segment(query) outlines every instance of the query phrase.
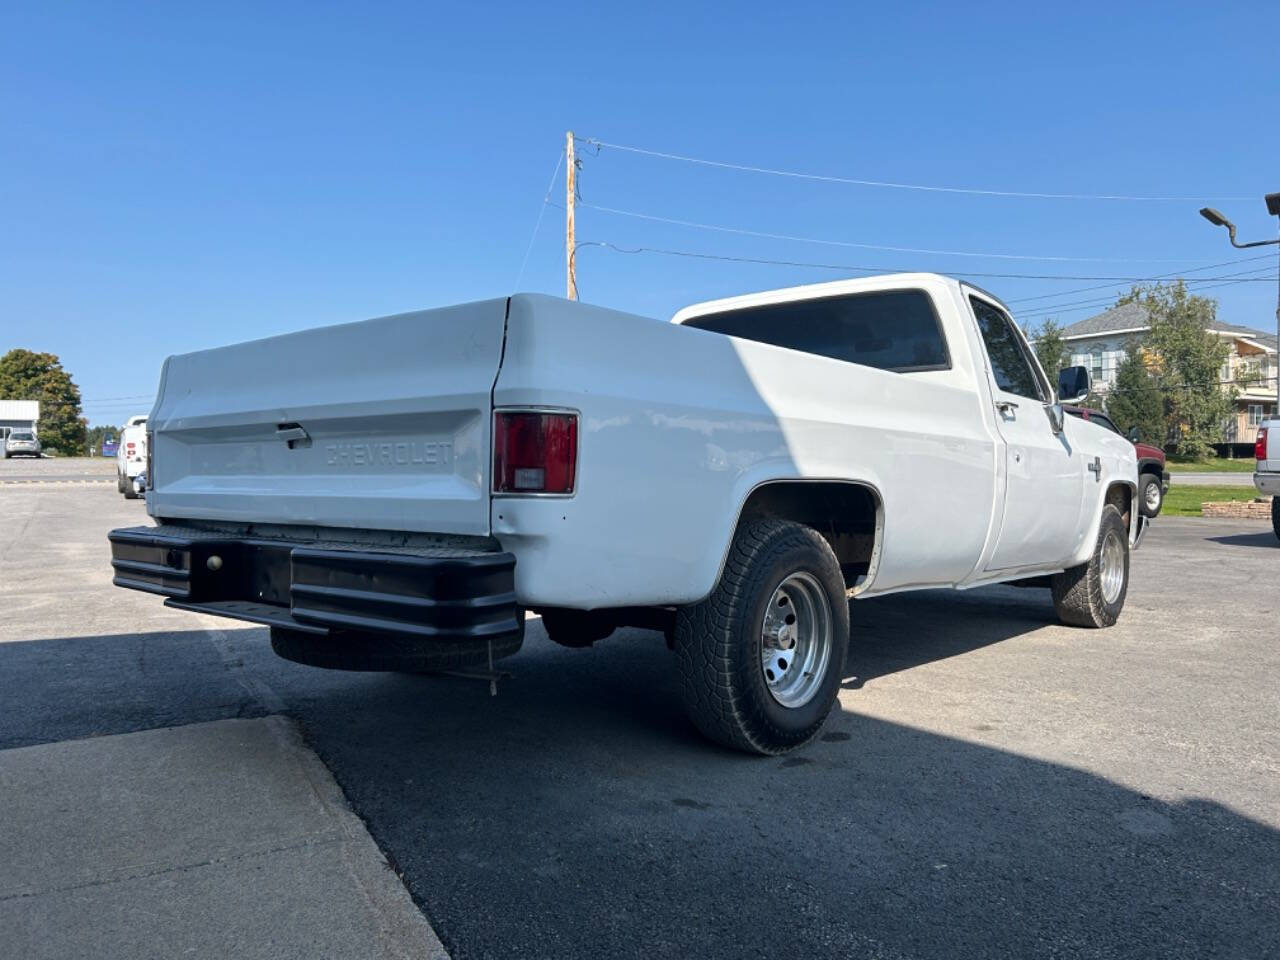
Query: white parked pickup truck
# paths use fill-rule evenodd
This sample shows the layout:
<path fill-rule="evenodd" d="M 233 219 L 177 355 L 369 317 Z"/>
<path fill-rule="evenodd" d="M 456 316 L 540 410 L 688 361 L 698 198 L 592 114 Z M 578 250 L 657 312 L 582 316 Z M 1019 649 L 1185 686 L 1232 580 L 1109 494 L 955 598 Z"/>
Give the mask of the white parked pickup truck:
<path fill-rule="evenodd" d="M 1259 428 L 1255 446 L 1256 470 L 1254 477 L 1255 486 L 1260 493 L 1271 496 L 1271 517 L 1274 533 L 1280 539 L 1280 417 L 1263 421 Z"/>
<path fill-rule="evenodd" d="M 419 671 L 486 667 L 521 647 L 526 610 L 538 612 L 552 641 L 584 647 L 626 624 L 663 629 L 676 654 L 684 701 L 696 727 L 722 744 L 768 755 L 814 737 L 834 703 L 849 649 L 849 598 L 1017 580 L 1049 588 L 1061 619 L 1076 626 L 1109 627 L 1125 604 L 1130 555 L 1146 523 L 1135 506 L 1135 447 L 1121 436 L 1061 412 L 1090 389 L 1085 368 L 1063 370 L 1056 392 L 1005 307 L 983 290 L 934 274 L 900 274 L 768 292 L 688 307 L 667 323 L 540 295 L 521 295 L 313 330 L 169 358 L 151 417 L 147 509 L 157 524 L 111 532 L 115 584 L 163 595 L 170 606 L 270 625 L 273 649 L 291 660 L 332 668 Z"/>
<path fill-rule="evenodd" d="M 148 437 L 147 416 L 143 415 L 131 416 L 122 431 L 117 450 L 117 490 L 127 499 L 135 499 L 142 493 L 138 488 L 139 479 L 146 471 Z"/>

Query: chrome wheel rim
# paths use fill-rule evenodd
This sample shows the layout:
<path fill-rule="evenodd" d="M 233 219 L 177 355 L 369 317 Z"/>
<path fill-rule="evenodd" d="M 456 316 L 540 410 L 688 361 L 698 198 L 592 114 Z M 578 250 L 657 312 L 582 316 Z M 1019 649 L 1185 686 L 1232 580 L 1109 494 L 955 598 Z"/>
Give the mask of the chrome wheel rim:
<path fill-rule="evenodd" d="M 773 592 L 765 612 L 762 630 L 761 659 L 763 677 L 770 694 L 781 706 L 792 709 L 799 708 L 814 698 L 821 686 L 829 665 L 833 643 L 833 619 L 830 604 L 825 591 L 815 577 L 808 573 L 797 572 L 784 579 Z"/>
<path fill-rule="evenodd" d="M 1149 483 L 1145 489 L 1144 498 L 1145 504 L 1149 510 L 1154 510 L 1160 505 L 1161 493 L 1159 485 L 1155 483 Z"/>
<path fill-rule="evenodd" d="M 1124 545 L 1118 533 L 1113 530 L 1107 532 L 1103 542 L 1100 561 L 1100 572 L 1101 586 L 1104 599 L 1109 605 L 1118 599 L 1123 586 L 1125 573 L 1124 564 L 1125 556 Z"/>

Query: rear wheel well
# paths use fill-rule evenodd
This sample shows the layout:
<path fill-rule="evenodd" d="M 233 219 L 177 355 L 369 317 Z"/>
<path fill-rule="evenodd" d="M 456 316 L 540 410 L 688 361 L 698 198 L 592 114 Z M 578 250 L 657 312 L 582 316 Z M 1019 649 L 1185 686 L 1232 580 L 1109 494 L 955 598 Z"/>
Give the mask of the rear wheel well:
<path fill-rule="evenodd" d="M 752 490 L 743 506 L 738 519 L 738 527 L 748 520 L 773 518 L 797 522 L 813 528 L 828 541 L 839 562 L 847 586 L 865 586 L 874 575 L 878 559 L 883 520 L 882 504 L 878 493 L 871 487 L 854 482 L 836 481 L 777 481 L 763 484 Z"/>

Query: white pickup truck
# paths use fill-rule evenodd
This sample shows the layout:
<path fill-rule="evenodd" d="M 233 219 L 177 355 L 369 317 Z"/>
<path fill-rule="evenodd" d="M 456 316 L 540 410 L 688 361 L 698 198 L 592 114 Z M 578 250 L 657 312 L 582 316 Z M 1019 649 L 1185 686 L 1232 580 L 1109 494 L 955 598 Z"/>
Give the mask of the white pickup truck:
<path fill-rule="evenodd" d="M 1271 519 L 1275 535 L 1280 539 L 1280 417 L 1263 421 L 1259 428 L 1255 446 L 1256 470 L 1254 477 L 1255 486 L 1260 493 L 1271 496 Z"/>
<path fill-rule="evenodd" d="M 145 473 L 147 458 L 147 445 L 148 439 L 147 416 L 143 415 L 131 416 L 122 431 L 117 450 L 117 490 L 127 499 L 136 499 L 141 493 L 138 487 L 140 477 Z"/>
<path fill-rule="evenodd" d="M 526 609 L 538 612 L 552 641 L 584 647 L 626 624 L 662 629 L 676 652 L 684 701 L 697 728 L 722 744 L 767 755 L 805 743 L 823 724 L 845 676 L 850 598 L 1017 580 L 1048 587 L 1062 621 L 1092 628 L 1114 624 L 1126 599 L 1130 554 L 1146 523 L 1134 505 L 1137 476 L 1133 444 L 1060 409 L 1090 389 L 1085 368 L 1063 370 L 1056 392 L 1001 302 L 978 288 L 935 274 L 899 274 L 769 292 L 688 307 L 667 323 L 540 295 L 521 295 L 313 330 L 169 358 L 150 420 L 147 509 L 157 524 L 111 532 L 115 584 L 164 595 L 171 606 L 270 625 L 273 649 L 295 661 L 333 668 L 420 671 L 487 666 L 521 647 Z"/>

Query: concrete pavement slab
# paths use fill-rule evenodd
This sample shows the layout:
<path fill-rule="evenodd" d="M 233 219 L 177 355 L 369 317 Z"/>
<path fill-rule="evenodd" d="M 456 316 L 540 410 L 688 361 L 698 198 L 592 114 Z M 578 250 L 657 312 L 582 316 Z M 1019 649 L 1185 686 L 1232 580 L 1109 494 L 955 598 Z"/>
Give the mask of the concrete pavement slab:
<path fill-rule="evenodd" d="M 284 717 L 237 719 L 0 751 L 0 947 L 7 956 L 29 958 L 100 957 L 445 957 L 444 950 L 322 764 Z"/>

